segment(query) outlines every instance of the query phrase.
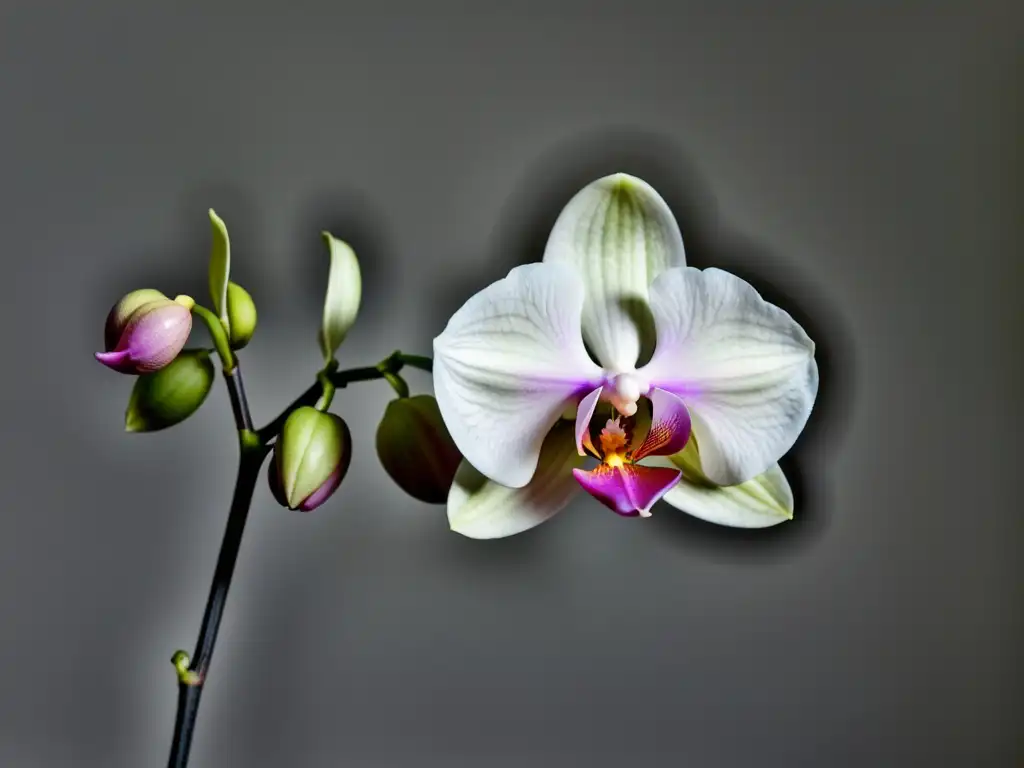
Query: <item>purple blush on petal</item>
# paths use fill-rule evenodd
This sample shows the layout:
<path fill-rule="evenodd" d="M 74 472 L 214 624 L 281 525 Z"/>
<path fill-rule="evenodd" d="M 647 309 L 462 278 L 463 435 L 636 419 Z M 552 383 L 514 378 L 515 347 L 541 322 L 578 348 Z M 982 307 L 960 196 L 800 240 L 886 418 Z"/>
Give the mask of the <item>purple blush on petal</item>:
<path fill-rule="evenodd" d="M 648 397 L 652 404 L 653 410 L 651 426 L 643 442 L 633 453 L 632 459 L 635 463 L 648 455 L 671 455 L 683 450 L 689 439 L 691 431 L 691 421 L 689 413 L 683 401 L 677 396 L 665 390 L 656 388 L 651 390 Z"/>
<path fill-rule="evenodd" d="M 339 486 L 345 473 L 346 468 L 343 463 L 333 472 L 322 485 L 298 505 L 297 509 L 306 512 L 312 511 L 327 500 Z"/>
<path fill-rule="evenodd" d="M 130 374 L 144 374 L 159 370 L 174 360 L 183 348 L 191 330 L 191 311 L 180 304 L 164 299 L 146 303 L 135 310 L 129 318 L 114 350 L 95 355 L 99 361 L 119 372 Z"/>
<path fill-rule="evenodd" d="M 138 373 L 152 372 L 161 369 L 173 360 L 180 352 L 188 338 L 192 323 L 190 310 L 170 300 L 151 302 L 140 307 L 133 313 L 122 334 L 117 346 L 117 351 L 128 351 Z"/>

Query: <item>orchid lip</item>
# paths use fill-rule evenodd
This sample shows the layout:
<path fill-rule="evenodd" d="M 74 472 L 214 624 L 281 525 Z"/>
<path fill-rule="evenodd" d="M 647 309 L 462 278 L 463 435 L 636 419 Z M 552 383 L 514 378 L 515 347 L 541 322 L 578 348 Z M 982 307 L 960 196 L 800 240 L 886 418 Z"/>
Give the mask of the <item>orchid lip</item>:
<path fill-rule="evenodd" d="M 577 469 L 573 473 L 580 485 L 603 504 L 622 515 L 650 517 L 650 507 L 673 487 L 682 476 L 678 469 L 646 466 L 639 464 L 645 457 L 670 455 L 682 450 L 690 438 L 691 426 L 689 414 L 683 402 L 674 394 L 657 388 L 651 389 L 646 393 L 652 407 L 652 421 L 647 433 L 637 445 L 634 415 L 617 415 L 607 419 L 596 439 L 591 436 L 591 425 L 598 400 L 602 399 L 603 387 L 590 392 L 581 402 L 576 421 L 576 444 L 580 454 L 586 453 L 602 463 L 591 471 Z"/>
<path fill-rule="evenodd" d="M 680 481 L 682 474 L 679 470 L 630 464 L 615 467 L 605 464 L 589 472 L 574 468 L 573 473 L 580 485 L 600 502 L 622 516 L 651 517 L 650 508 Z"/>

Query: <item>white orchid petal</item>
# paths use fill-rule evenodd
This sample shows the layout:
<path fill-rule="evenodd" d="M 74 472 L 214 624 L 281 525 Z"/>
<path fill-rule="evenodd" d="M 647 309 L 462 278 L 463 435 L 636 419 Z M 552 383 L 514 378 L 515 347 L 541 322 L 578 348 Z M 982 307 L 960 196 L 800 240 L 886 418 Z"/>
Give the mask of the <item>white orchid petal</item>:
<path fill-rule="evenodd" d="M 462 454 L 483 476 L 509 487 L 524 487 L 534 473 L 544 439 L 567 405 L 601 383 L 602 373 L 585 352 L 580 325 L 584 294 L 583 283 L 574 269 L 565 264 L 530 264 L 513 269 L 505 279 L 495 282 L 468 300 L 450 320 L 444 332 L 434 340 L 433 378 L 436 398 L 445 423 Z"/>
<path fill-rule="evenodd" d="M 741 528 L 758 528 L 769 527 L 792 519 L 792 491 L 783 473 L 777 464 L 757 477 L 735 486 L 702 486 L 688 482 L 685 477 L 662 497 L 663 501 L 693 516 L 709 522 L 725 526 Z"/>
<path fill-rule="evenodd" d="M 598 359 L 609 371 L 633 370 L 645 342 L 653 346 L 653 331 L 647 306 L 649 284 L 664 270 L 685 265 L 684 247 L 678 224 L 663 198 L 643 180 L 624 174 L 616 174 L 596 180 L 576 194 L 563 209 L 550 234 L 543 258 L 544 262 L 572 264 L 585 280 L 587 297 L 583 312 L 583 336 Z"/>
<path fill-rule="evenodd" d="M 719 485 L 735 485 L 762 474 L 790 449 L 808 420 L 818 389 L 818 372 L 814 357 L 814 343 L 788 313 L 764 301 L 752 286 L 735 276 L 718 269 L 699 270 L 687 267 L 662 272 L 651 287 L 651 306 L 659 336 L 654 356 L 642 372 L 653 385 L 678 393 L 691 413 L 693 432 L 699 440 L 705 475 Z"/>
<path fill-rule="evenodd" d="M 571 470 L 584 462 L 575 450 L 573 422 L 562 421 L 554 427 L 547 437 L 538 463 L 537 470 L 530 482 L 522 488 L 509 488 L 489 480 L 464 460 L 455 477 L 448 499 L 448 519 L 452 530 L 470 538 L 485 539 L 506 537 L 532 528 L 549 519 L 566 506 L 573 496 L 581 490 Z"/>
<path fill-rule="evenodd" d="M 695 517 L 720 525 L 742 528 L 759 528 L 768 527 L 792 519 L 794 507 L 793 495 L 786 477 L 777 464 L 758 476 L 741 484 L 730 486 L 718 486 L 710 482 L 702 472 L 700 456 L 695 443 L 692 439 L 683 451 L 672 456 L 670 460 L 665 457 L 656 457 L 649 463 L 666 466 L 674 466 L 683 471 L 683 479 L 662 498 L 665 502 Z"/>

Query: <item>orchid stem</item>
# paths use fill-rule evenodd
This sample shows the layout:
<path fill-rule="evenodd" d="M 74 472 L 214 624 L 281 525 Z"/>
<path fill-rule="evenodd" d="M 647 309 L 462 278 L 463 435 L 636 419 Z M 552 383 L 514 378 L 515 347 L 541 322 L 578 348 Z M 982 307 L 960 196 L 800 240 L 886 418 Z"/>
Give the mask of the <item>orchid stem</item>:
<path fill-rule="evenodd" d="M 408 385 L 400 375 L 386 371 L 382 375 L 395 391 L 399 398 L 408 398 L 410 393 Z"/>
<path fill-rule="evenodd" d="M 221 360 L 239 440 L 240 454 L 236 483 L 226 526 L 194 654 L 191 659 L 181 650 L 171 657 L 179 679 L 179 698 L 168 768 L 186 768 L 197 718 L 200 699 L 209 668 L 234 571 L 255 488 L 264 459 L 271 448 L 270 443 L 276 437 L 288 416 L 299 407 L 316 404 L 321 410 L 329 407 L 335 389 L 344 387 L 353 382 L 386 379 L 401 397 L 409 396 L 408 386 L 399 374 L 405 365 L 429 372 L 432 368 L 431 358 L 394 352 L 377 365 L 338 371 L 336 361 L 330 360 L 317 377 L 317 382 L 266 426 L 258 430 L 254 429 L 240 369 L 230 347 L 227 335 L 218 318 L 208 309 L 195 305 L 192 311 L 206 322 Z"/>
<path fill-rule="evenodd" d="M 329 408 L 334 396 L 336 388 L 334 384 L 331 380 L 331 374 L 337 367 L 336 361 L 332 361 L 333 367 L 330 365 L 318 373 L 317 380 L 321 388 L 321 394 L 315 406 L 318 411 L 325 412 Z"/>
<path fill-rule="evenodd" d="M 236 483 L 226 526 L 194 654 L 187 668 L 183 669 L 181 652 L 176 653 L 173 660 L 178 669 L 179 689 L 177 712 L 168 768 L 185 768 L 187 764 L 201 696 L 213 653 L 255 488 L 263 461 L 269 449 L 253 430 L 251 417 L 243 386 L 241 371 L 236 365 L 224 372 L 239 438 L 240 456 Z"/>
<path fill-rule="evenodd" d="M 280 414 L 269 423 L 255 432 L 262 443 L 267 443 L 276 437 L 288 416 L 299 407 L 316 405 L 324 394 L 324 387 L 320 378 L 325 375 L 331 384 L 338 389 L 346 387 L 349 383 L 386 379 L 390 382 L 400 396 L 408 396 L 408 386 L 397 376 L 404 366 L 415 367 L 428 372 L 432 370 L 432 360 L 428 357 L 404 354 L 397 350 L 375 366 L 360 367 L 339 371 L 330 367 L 321 372 L 316 383 L 312 385 Z M 393 375 L 402 382 L 397 385 L 389 377 Z"/>
<path fill-rule="evenodd" d="M 433 368 L 433 362 L 432 358 L 424 356 L 404 354 L 396 351 L 393 356 L 397 358 L 402 364 L 428 372 L 432 372 Z"/>

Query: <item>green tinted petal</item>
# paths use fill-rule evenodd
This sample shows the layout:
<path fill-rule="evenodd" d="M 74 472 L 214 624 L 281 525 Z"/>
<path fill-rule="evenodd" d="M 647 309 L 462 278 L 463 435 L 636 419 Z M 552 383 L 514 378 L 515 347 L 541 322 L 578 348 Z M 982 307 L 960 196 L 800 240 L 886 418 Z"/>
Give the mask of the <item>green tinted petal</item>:
<path fill-rule="evenodd" d="M 552 428 L 544 443 L 536 471 L 525 487 L 509 488 L 489 480 L 464 460 L 454 478 L 447 504 L 447 513 L 451 530 L 469 538 L 480 539 L 504 538 L 527 530 L 549 519 L 562 510 L 581 489 L 571 470 L 583 464 L 584 458 L 579 456 L 575 446 L 573 421 L 561 421 Z"/>
<path fill-rule="evenodd" d="M 678 224 L 663 198 L 647 183 L 635 177 L 619 173 L 598 179 L 582 189 L 568 202 L 554 225 L 546 245 L 543 261 L 569 263 L 578 270 L 586 285 L 586 299 L 582 316 L 582 330 L 585 341 L 603 367 L 614 370 L 629 370 L 652 352 L 655 338 L 653 320 L 648 303 L 650 285 L 657 276 L 668 269 L 685 265 L 685 252 Z"/>
<path fill-rule="evenodd" d="M 719 486 L 709 481 L 703 473 L 696 438 L 692 436 L 685 449 L 669 458 L 671 463 L 682 471 L 683 479 L 662 498 L 665 502 L 687 513 L 710 522 L 731 527 L 752 528 L 768 527 L 792 519 L 794 507 L 792 491 L 784 474 L 776 463 L 765 472 L 741 484 L 730 486 Z"/>

